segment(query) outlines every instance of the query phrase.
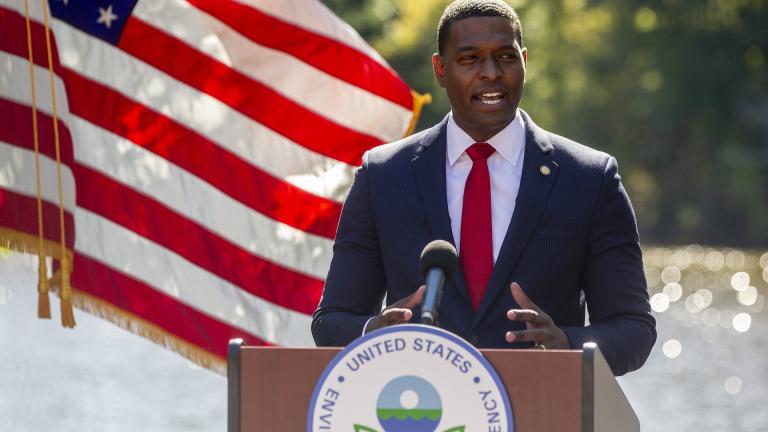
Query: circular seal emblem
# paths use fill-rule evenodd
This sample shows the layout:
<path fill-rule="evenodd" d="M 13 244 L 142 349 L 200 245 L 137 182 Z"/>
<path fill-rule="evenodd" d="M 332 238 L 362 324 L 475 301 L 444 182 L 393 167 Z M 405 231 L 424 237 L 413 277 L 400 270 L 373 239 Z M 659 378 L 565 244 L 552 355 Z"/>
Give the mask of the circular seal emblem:
<path fill-rule="evenodd" d="M 511 406 L 504 387 L 495 371 L 478 350 L 456 335 L 439 328 L 414 324 L 408 324 L 383 328 L 359 338 L 336 355 L 326 368 L 315 386 L 310 405 L 307 421 L 307 431 L 393 432 L 406 431 L 422 432 L 513 431 L 513 420 Z"/>

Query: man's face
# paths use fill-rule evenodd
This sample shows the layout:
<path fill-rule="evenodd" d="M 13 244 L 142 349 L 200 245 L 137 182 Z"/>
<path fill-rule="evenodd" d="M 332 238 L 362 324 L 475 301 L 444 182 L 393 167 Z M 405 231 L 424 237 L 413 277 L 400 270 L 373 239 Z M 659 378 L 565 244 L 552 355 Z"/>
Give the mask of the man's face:
<path fill-rule="evenodd" d="M 475 17 L 457 21 L 452 24 L 444 49 L 443 55 L 435 54 L 433 58 L 434 73 L 441 87 L 445 88 L 452 107 L 453 116 L 456 123 L 474 139 L 479 142 L 486 141 L 499 132 L 513 120 L 522 96 L 527 56 L 526 50 L 517 42 L 511 22 L 503 17 Z"/>

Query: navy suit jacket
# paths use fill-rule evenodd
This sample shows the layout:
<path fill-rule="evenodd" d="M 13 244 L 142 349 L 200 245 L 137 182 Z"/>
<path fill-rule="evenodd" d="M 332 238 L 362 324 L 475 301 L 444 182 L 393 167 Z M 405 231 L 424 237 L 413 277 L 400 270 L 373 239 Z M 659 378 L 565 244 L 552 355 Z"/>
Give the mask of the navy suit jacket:
<path fill-rule="evenodd" d="M 524 324 L 507 320 L 506 310 L 519 307 L 511 295 L 509 284 L 517 281 L 534 303 L 540 306 L 567 335 L 573 348 L 580 349 L 585 342 L 596 341 L 616 376 L 637 369 L 644 363 L 656 339 L 655 320 L 651 317 L 634 213 L 617 171 L 615 158 L 541 129 L 521 110 L 526 127 L 526 138 L 523 171 L 514 213 L 478 312 L 473 311 L 461 268 L 446 282 L 439 312 L 439 325 L 482 348 L 527 347 L 531 344 L 510 344 L 505 341 L 506 331 L 524 328 Z M 421 249 L 432 240 L 441 239 L 454 243 L 446 196 L 446 119 L 435 127 L 396 142 L 371 149 L 358 172 L 344 205 L 334 245 L 334 253 L 322 297 L 313 318 L 312 331 L 317 345 L 343 346 L 360 336 L 367 319 L 379 313 L 385 294 L 387 306 L 413 293 L 424 282 L 418 266 Z M 585 302 L 588 309 L 590 325 L 585 326 Z M 414 323 L 420 315 L 418 307 L 414 312 Z M 546 176 L 542 167 L 550 168 Z"/>

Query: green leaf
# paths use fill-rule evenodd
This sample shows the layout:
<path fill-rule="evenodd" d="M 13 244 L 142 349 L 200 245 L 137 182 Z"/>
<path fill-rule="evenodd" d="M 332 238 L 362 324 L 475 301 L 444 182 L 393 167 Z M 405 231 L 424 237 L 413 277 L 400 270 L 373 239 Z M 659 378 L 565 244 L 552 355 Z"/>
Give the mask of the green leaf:
<path fill-rule="evenodd" d="M 464 432 L 465 430 L 465 426 L 463 425 L 459 426 L 456 426 L 449 429 L 447 429 L 443 432 Z"/>
<path fill-rule="evenodd" d="M 354 432 L 377 432 L 376 430 L 366 426 L 357 424 L 354 424 Z M 463 432 L 463 427 L 462 430 Z"/>

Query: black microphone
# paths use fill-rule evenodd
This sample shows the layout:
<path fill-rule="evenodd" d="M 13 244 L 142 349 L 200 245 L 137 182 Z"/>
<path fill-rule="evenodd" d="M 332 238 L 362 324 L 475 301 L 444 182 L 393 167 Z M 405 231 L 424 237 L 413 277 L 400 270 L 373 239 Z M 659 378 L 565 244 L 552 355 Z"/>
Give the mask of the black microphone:
<path fill-rule="evenodd" d="M 434 240 L 425 246 L 421 254 L 420 261 L 422 274 L 425 278 L 425 282 L 426 288 L 422 303 L 421 323 L 434 326 L 437 321 L 438 310 L 442 295 L 443 286 L 446 279 L 450 278 L 457 264 L 458 260 L 455 247 L 449 242 L 442 240 Z"/>

